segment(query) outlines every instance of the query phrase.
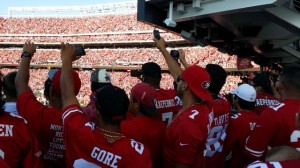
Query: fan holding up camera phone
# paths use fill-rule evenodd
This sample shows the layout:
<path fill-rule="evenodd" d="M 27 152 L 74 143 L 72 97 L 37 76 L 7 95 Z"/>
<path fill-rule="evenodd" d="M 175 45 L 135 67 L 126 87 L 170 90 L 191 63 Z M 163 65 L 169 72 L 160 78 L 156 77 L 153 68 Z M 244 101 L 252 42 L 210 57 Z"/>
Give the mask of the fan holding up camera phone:
<path fill-rule="evenodd" d="M 158 40 L 160 40 L 160 34 L 159 30 L 155 29 L 153 31 L 154 38 Z"/>

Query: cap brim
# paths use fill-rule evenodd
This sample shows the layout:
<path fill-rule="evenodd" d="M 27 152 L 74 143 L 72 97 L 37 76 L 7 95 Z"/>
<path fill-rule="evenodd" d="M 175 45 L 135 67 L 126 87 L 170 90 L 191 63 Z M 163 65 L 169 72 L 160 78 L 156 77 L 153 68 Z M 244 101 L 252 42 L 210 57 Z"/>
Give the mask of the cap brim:
<path fill-rule="evenodd" d="M 190 87 L 195 95 L 204 101 L 209 101 L 214 99 L 212 97 L 208 90 L 201 90 L 203 91 Z"/>
<path fill-rule="evenodd" d="M 232 91 L 231 89 L 229 93 L 235 95 L 236 95 L 237 91 L 238 90 L 234 89 Z"/>

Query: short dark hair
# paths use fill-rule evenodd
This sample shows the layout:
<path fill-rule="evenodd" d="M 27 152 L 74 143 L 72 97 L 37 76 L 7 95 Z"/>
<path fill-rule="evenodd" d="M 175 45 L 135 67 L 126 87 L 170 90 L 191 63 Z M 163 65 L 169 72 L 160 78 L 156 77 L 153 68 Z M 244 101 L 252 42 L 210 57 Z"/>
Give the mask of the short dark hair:
<path fill-rule="evenodd" d="M 246 110 L 254 110 L 255 106 L 255 101 L 253 102 L 246 101 L 237 96 L 235 97 L 237 97 L 240 108 Z"/>
<path fill-rule="evenodd" d="M 91 91 L 94 92 L 95 92 L 99 89 L 107 85 L 113 85 L 110 83 L 103 83 L 95 82 L 91 82 Z"/>
<path fill-rule="evenodd" d="M 283 82 L 290 87 L 298 91 L 300 91 L 300 65 L 298 64 L 290 64 L 286 66 L 285 66 L 280 74 L 282 82 Z"/>
<path fill-rule="evenodd" d="M 102 118 L 102 121 L 108 124 L 117 125 L 119 125 L 123 119 L 124 119 L 129 106 L 129 100 L 127 95 L 124 90 L 118 87 L 111 85 L 107 85 L 97 90 L 96 95 L 96 105 L 97 109 L 100 113 Z"/>
<path fill-rule="evenodd" d="M 4 101 L 2 92 L 4 83 L 3 80 L 4 77 L 3 76 L 1 72 L 0 73 L 0 115 L 2 115 L 4 111 L 3 112 L 2 108 L 5 103 L 5 101 Z"/>
<path fill-rule="evenodd" d="M 219 65 L 215 64 L 207 64 L 205 70 L 209 73 L 211 80 L 210 87 L 208 89 L 211 93 L 218 94 L 222 88 L 226 81 L 227 75 L 226 71 Z"/>
<path fill-rule="evenodd" d="M 8 96 L 12 97 L 13 98 L 17 98 L 17 93 L 15 84 L 15 80 L 17 73 L 18 72 L 13 71 L 15 72 L 11 72 L 7 74 L 4 78 L 3 83 L 3 87 L 4 93 Z"/>

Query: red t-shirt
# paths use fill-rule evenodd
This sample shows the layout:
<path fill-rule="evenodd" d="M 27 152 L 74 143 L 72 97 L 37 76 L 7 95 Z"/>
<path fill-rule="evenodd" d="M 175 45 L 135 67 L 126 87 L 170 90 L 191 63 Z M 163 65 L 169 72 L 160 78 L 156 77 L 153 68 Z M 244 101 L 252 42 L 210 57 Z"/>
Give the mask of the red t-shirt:
<path fill-rule="evenodd" d="M 164 123 L 153 118 L 145 116 L 139 116 L 129 119 L 131 120 L 126 120 L 122 122 L 121 127 L 121 131 L 125 136 L 136 140 L 142 143 L 149 148 L 151 155 L 153 166 L 153 167 L 157 168 L 162 167 L 163 157 L 163 142 L 165 135 L 166 127 Z"/>
<path fill-rule="evenodd" d="M 0 157 L 0 167 L 3 168 L 10 168 L 6 162 Z"/>
<path fill-rule="evenodd" d="M 210 110 L 214 113 L 214 117 L 213 121 L 211 125 L 211 130 L 208 136 L 206 144 L 205 155 L 204 153 L 205 159 L 205 163 L 206 167 L 213 168 L 220 168 L 224 167 L 224 156 L 225 158 L 223 147 L 224 141 L 226 137 L 227 125 L 228 127 L 229 119 L 229 114 L 231 109 L 231 105 L 230 104 L 224 96 L 220 95 L 218 95 L 218 99 L 210 101 L 208 105 Z"/>
<path fill-rule="evenodd" d="M 61 167 L 65 167 L 65 148 L 63 140 L 63 127 L 61 117 L 62 111 L 54 108 L 50 108 L 40 103 L 36 98 L 31 91 L 27 92 L 21 94 L 18 98 L 17 103 L 17 107 L 19 114 L 25 118 L 28 122 L 28 126 L 33 132 L 36 136 L 40 145 L 42 153 L 43 153 L 42 157 L 45 165 L 59 168 Z"/>
<path fill-rule="evenodd" d="M 257 115 L 255 111 L 241 111 L 237 114 L 235 114 L 231 116 L 230 121 L 227 132 L 227 135 L 224 146 L 225 155 L 225 159 L 227 162 L 228 166 L 233 168 L 237 167 L 241 167 L 245 164 L 243 162 L 245 157 L 243 153 L 245 144 L 245 142 L 249 134 L 254 128 L 257 123 L 258 119 L 259 116 Z"/>
<path fill-rule="evenodd" d="M 158 89 L 155 103 L 157 109 L 159 120 L 163 121 L 167 126 L 169 126 L 172 120 L 173 116 L 175 116 L 178 111 L 182 108 L 182 102 L 180 98 L 177 95 L 176 91 L 172 89 L 167 90 L 163 89 Z"/>
<path fill-rule="evenodd" d="M 0 158 L 3 158 L 8 165 L 12 168 L 16 168 L 20 167 L 27 168 L 41 168 L 41 152 L 37 141 L 31 131 L 27 125 L 27 121 L 20 116 L 16 115 L 12 113 L 3 112 L 3 113 L 0 117 Z"/>
<path fill-rule="evenodd" d="M 300 164 L 300 160 L 285 160 L 287 161 L 273 162 L 265 162 L 257 161 L 251 164 L 250 164 L 244 168 L 298 168 Z"/>
<path fill-rule="evenodd" d="M 300 100 L 294 99 L 287 99 L 283 100 L 281 104 L 268 108 L 264 111 L 260 117 L 258 122 L 255 127 L 255 128 L 250 135 L 246 143 L 245 152 L 248 156 L 254 159 L 260 159 L 263 155 L 268 146 L 274 147 L 276 146 L 287 145 L 295 148 L 300 150 L 300 131 L 296 129 L 295 122 L 295 118 L 296 114 L 300 109 Z"/>
<path fill-rule="evenodd" d="M 174 120 L 168 128 L 166 134 L 164 145 L 164 167 L 167 168 L 175 167 L 176 163 L 193 167 L 200 167 L 203 163 L 204 154 L 203 154 L 207 137 L 210 130 L 210 124 L 213 119 L 213 115 L 208 108 L 207 105 L 195 105 L 183 110 L 183 112 L 179 116 L 174 118 Z"/>
<path fill-rule="evenodd" d="M 268 94 L 269 93 L 259 92 L 261 93 L 257 93 L 256 101 L 255 106 L 255 110 L 259 116 L 260 114 L 261 116 L 261 114 L 267 107 L 274 106 L 280 104 L 279 100 L 272 95 Z"/>
<path fill-rule="evenodd" d="M 78 168 L 85 167 L 100 166 L 103 168 L 109 167 L 140 168 L 140 167 L 151 168 L 152 164 L 149 149 L 142 144 L 130 138 L 124 137 L 113 142 L 114 143 L 109 143 L 103 136 L 100 129 L 94 127 L 84 115 L 81 108 L 77 105 L 71 105 L 64 109 L 63 119 L 64 127 L 64 138 L 66 145 L 66 153 L 67 167 L 71 167 Z"/>

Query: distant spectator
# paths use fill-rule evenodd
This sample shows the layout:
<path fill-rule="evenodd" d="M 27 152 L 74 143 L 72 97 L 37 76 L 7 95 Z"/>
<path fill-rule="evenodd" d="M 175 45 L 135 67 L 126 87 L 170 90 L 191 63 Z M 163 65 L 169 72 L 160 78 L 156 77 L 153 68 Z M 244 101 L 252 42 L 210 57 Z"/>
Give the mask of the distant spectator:
<path fill-rule="evenodd" d="M 3 90 L 5 97 L 5 103 L 3 107 L 4 109 L 4 111 L 13 113 L 13 114 L 17 115 L 19 114 L 16 107 L 17 97 L 17 91 L 15 85 L 15 80 L 17 72 L 12 72 L 8 74 L 4 77 L 3 86 Z"/>

